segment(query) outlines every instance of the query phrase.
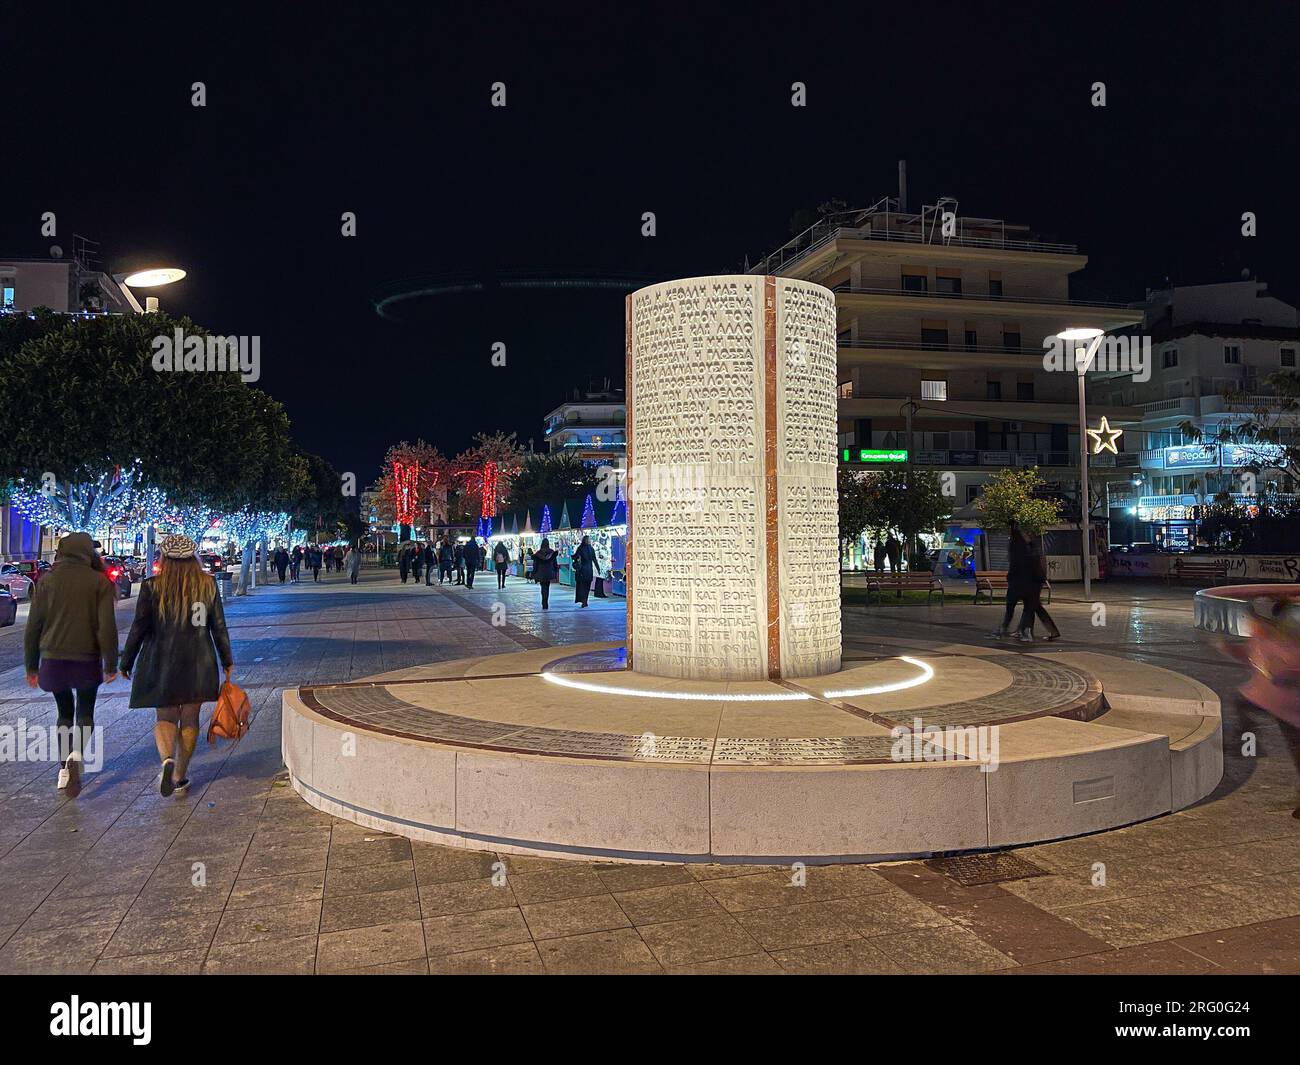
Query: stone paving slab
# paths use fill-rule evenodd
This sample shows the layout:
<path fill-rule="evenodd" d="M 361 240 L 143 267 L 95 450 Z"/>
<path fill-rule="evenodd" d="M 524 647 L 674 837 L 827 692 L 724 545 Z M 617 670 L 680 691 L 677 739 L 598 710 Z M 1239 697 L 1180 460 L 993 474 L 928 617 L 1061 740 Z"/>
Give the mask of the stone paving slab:
<path fill-rule="evenodd" d="M 104 688 L 97 718 L 107 726 L 110 761 L 74 801 L 55 794 L 52 766 L 23 762 L 0 763 L 0 973 L 428 972 L 840 972 L 1147 973 L 1300 973 L 1300 872 L 1290 855 L 1300 854 L 1295 770 L 1273 722 L 1230 701 L 1239 670 L 1215 656 L 1212 641 L 1190 633 L 1190 591 L 1140 588 L 1144 601 L 1131 605 L 1097 588 L 1110 604 L 1106 628 L 1092 628 L 1090 603 L 1071 603 L 1063 588 L 1050 608 L 1067 635 L 1061 647 L 1146 661 L 1192 676 L 1224 697 L 1226 779 L 1214 795 L 1191 810 L 1130 828 L 1018 851 L 1053 875 L 966 889 L 919 863 L 773 870 L 742 866 L 662 866 L 556 861 L 405 842 L 321 815 L 286 787 L 279 754 L 281 683 L 327 683 L 527 648 L 462 605 L 503 603 L 518 630 L 551 644 L 622 640 L 621 604 L 615 599 L 581 612 L 558 593 L 542 616 L 535 587 L 518 581 L 504 592 L 403 588 L 390 574 L 366 573 L 355 590 L 330 577 L 320 586 L 272 587 L 228 604 L 236 655 L 254 703 L 253 731 L 238 746 L 199 747 L 190 797 L 163 801 L 156 793 L 150 712 L 127 710 L 124 696 Z M 845 609 L 846 653 L 867 658 L 896 652 L 900 638 L 938 652 L 946 643 L 979 644 L 994 612 L 968 606 Z M 52 721 L 49 697 L 27 690 L 18 669 L 21 626 L 0 631 L 0 724 Z M 565 926 L 560 908 L 531 927 L 524 908 L 586 898 Z M 1162 901 L 1171 893 L 1202 913 L 1187 928 Z M 1259 755 L 1243 758 L 1239 737 L 1247 729 L 1257 736 Z M 326 931 L 326 907 L 344 923 L 375 922 Z M 615 906 L 627 921 L 599 931 L 569 929 L 616 921 Z M 131 599 L 117 606 L 123 633 L 135 603 Z M 192 885 L 194 861 L 205 863 L 204 887 Z M 406 900 L 414 889 L 422 910 L 413 918 Z M 1097 862 L 1107 869 L 1104 886 L 1094 882 Z M 990 644 L 991 655 L 1022 653 Z M 319 906 L 318 927 L 302 932 Z"/>

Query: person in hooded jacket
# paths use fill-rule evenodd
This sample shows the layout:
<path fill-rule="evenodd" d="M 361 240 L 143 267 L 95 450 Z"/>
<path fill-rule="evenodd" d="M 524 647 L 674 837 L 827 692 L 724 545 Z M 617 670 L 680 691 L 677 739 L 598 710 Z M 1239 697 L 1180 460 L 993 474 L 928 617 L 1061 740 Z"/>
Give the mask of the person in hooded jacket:
<path fill-rule="evenodd" d="M 58 789 L 75 793 L 79 787 L 81 764 L 93 736 L 95 703 L 100 683 L 111 683 L 117 676 L 117 632 L 114 611 L 118 591 L 110 579 L 88 533 L 70 533 L 59 542 L 54 565 L 35 586 L 24 636 L 25 675 L 29 687 L 39 687 L 53 695 L 57 709 L 59 760 Z"/>
<path fill-rule="evenodd" d="M 549 610 L 549 585 L 559 578 L 559 563 L 557 553 L 550 547 L 549 539 L 543 538 L 538 548 L 533 555 L 533 567 L 534 579 L 539 585 L 541 589 L 542 610 Z"/>
<path fill-rule="evenodd" d="M 588 606 L 588 600 L 595 572 L 599 572 L 600 566 L 588 535 L 584 535 L 573 554 L 572 565 L 576 591 L 575 600 L 584 608 Z"/>
<path fill-rule="evenodd" d="M 120 670 L 132 683 L 129 707 L 155 707 L 155 743 L 161 760 L 160 795 L 185 794 L 189 787 L 188 766 L 196 745 L 201 705 L 218 698 L 221 682 L 218 671 L 218 662 L 229 681 L 235 667 L 222 604 L 215 581 L 198 562 L 194 540 L 180 534 L 163 539 L 160 573 L 141 584 L 134 620 L 121 655 Z"/>

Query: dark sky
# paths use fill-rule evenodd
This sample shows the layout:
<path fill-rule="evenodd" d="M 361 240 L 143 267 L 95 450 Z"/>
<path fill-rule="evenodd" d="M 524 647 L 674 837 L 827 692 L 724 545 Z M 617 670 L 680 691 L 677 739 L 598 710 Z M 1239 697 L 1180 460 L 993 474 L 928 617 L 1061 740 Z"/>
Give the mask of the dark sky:
<path fill-rule="evenodd" d="M 165 308 L 219 332 L 262 336 L 263 387 L 286 404 L 299 442 L 369 482 L 389 442 L 421 436 L 454 453 L 478 431 L 512 430 L 541 444 L 541 416 L 575 386 L 622 373 L 622 292 L 492 289 L 503 276 L 631 275 L 648 281 L 735 270 L 784 241 L 792 212 L 836 196 L 860 207 L 895 191 L 897 159 L 908 159 L 911 206 L 955 195 L 963 214 L 1005 218 L 1079 245 L 1092 258 L 1074 293 L 1135 300 L 1149 284 L 1235 280 L 1247 266 L 1287 300 L 1300 298 L 1295 200 L 1297 85 L 1292 5 L 895 5 L 662 5 L 328 4 L 195 6 L 27 5 L 0 45 L 6 116 L 0 172 L 0 255 L 47 255 L 39 215 L 57 212 L 60 244 L 70 250 L 72 231 L 100 240 L 107 258 L 153 251 L 191 274 L 161 294 Z M 441 275 L 487 283 L 488 290 L 405 304 L 401 324 L 381 320 L 372 302 L 395 278 Z M 1259 237 L 1239 235 L 1244 210 L 1258 213 Z M 357 212 L 359 236 L 340 236 L 340 214 Z M 506 82 L 508 107 L 489 107 L 492 82 Z M 791 107 L 790 84 L 807 83 L 808 107 Z M 657 213 L 658 236 L 640 237 L 642 212 Z M 190 106 L 192 82 L 206 82 L 207 107 Z M 1106 82 L 1107 107 L 1090 106 L 1092 82 Z M 495 341 L 507 344 L 507 367 L 490 366 Z"/>

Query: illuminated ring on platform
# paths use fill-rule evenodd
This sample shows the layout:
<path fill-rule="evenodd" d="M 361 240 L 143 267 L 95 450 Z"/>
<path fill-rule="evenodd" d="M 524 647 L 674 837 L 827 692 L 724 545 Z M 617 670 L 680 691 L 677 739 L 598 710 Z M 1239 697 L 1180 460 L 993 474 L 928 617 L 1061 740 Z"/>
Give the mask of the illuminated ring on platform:
<path fill-rule="evenodd" d="M 761 694 L 672 692 L 659 690 L 643 690 L 595 684 L 567 679 L 567 676 L 544 670 L 540 675 L 549 682 L 566 687 L 599 694 L 688 701 L 718 701 L 733 702 L 756 701 L 792 701 L 811 700 L 813 695 L 803 692 L 790 692 Z"/>
<path fill-rule="evenodd" d="M 919 667 L 922 671 L 919 676 L 902 681 L 878 686 L 824 692 L 822 697 L 828 699 L 850 698 L 860 696 L 881 694 L 913 688 L 926 683 L 934 677 L 934 669 L 924 661 L 907 656 L 899 656 L 899 660 Z"/>
<path fill-rule="evenodd" d="M 541 675 L 548 682 L 570 688 L 600 694 L 685 701 L 745 702 L 805 701 L 814 698 L 813 694 L 804 692 L 760 693 L 698 693 L 632 689 L 572 680 L 565 675 L 545 670 Z M 900 682 L 868 687 L 825 692 L 819 698 L 835 699 L 887 693 L 916 687 L 931 680 L 935 674 L 933 668 L 921 660 L 901 655 L 899 660 L 919 667 L 922 672 L 917 676 Z"/>

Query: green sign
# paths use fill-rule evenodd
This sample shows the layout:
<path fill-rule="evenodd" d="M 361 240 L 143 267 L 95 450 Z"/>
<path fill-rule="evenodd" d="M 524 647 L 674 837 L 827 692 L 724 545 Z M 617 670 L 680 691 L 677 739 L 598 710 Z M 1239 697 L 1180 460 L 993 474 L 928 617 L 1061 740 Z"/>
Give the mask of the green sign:
<path fill-rule="evenodd" d="M 843 448 L 842 453 L 842 461 L 847 462 L 870 463 L 906 463 L 908 459 L 908 449 L 885 449 Z"/>

